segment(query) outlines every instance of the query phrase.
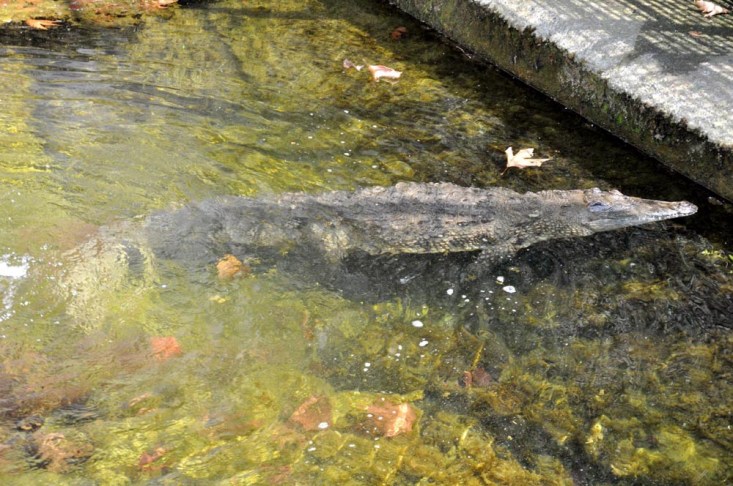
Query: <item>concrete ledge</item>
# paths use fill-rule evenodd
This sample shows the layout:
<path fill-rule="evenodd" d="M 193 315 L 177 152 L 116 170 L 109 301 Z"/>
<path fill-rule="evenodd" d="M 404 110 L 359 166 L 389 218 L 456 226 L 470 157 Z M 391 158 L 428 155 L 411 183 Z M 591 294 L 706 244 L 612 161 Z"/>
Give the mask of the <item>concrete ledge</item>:
<path fill-rule="evenodd" d="M 397 7 L 429 25 L 478 56 L 494 64 L 683 174 L 733 202 L 733 14 L 706 18 L 687 0 L 552 0 L 389 0 Z M 720 4 L 733 8 L 722 0 L 716 0 Z"/>

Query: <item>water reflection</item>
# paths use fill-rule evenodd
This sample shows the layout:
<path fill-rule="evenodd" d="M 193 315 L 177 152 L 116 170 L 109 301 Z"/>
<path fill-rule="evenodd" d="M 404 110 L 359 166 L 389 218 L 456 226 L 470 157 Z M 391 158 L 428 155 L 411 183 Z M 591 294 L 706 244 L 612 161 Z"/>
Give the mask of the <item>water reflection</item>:
<path fill-rule="evenodd" d="M 0 62 L 3 102 L 0 165 L 0 255 L 0 290 L 5 308 L 0 330 L 0 477 L 40 483 L 225 480 L 237 484 L 302 483 L 575 483 L 621 482 L 721 484 L 731 477 L 730 386 L 732 293 L 729 208 L 711 205 L 685 181 L 662 174 L 654 164 L 503 77 L 470 64 L 411 21 L 368 2 L 315 1 L 247 3 L 224 1 L 181 10 L 170 20 L 152 19 L 141 29 L 40 34 L 5 41 Z M 476 272 L 470 255 L 374 258 L 354 256 L 333 266 L 297 250 L 252 262 L 253 276 L 220 282 L 212 269 L 193 275 L 180 264 L 131 252 L 140 215 L 219 195 L 324 190 L 390 184 L 403 179 L 509 186 L 518 190 L 602 186 L 646 197 L 692 200 L 702 208 L 695 218 L 576 240 L 541 243 L 502 265 Z M 505 147 L 529 147 L 554 159 L 539 170 L 501 174 Z M 343 58 L 392 66 L 405 72 L 397 84 L 369 82 L 368 75 L 341 69 Z M 407 25 L 409 37 L 396 43 L 388 35 L 396 25 Z"/>

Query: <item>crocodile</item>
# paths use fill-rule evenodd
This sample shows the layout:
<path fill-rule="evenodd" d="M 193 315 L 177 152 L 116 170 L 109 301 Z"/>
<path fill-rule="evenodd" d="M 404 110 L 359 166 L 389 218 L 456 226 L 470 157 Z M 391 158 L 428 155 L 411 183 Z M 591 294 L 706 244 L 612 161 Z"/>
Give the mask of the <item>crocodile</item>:
<path fill-rule="evenodd" d="M 288 269 L 322 272 L 321 277 L 328 279 L 348 271 L 347 258 L 405 254 L 436 254 L 477 251 L 478 256 L 471 264 L 483 268 L 510 257 L 519 250 L 545 240 L 575 237 L 694 214 L 697 209 L 692 203 L 658 201 L 626 196 L 617 191 L 588 190 L 555 190 L 521 194 L 505 188 L 470 188 L 447 183 L 399 183 L 393 186 L 318 193 L 288 193 L 255 197 L 226 196 L 192 203 L 176 209 L 158 211 L 138 221 L 128 221 L 99 228 L 97 234 L 67 254 L 60 274 L 53 278 L 63 299 L 67 299 L 67 311 L 80 326 L 92 329 L 102 321 L 107 309 L 107 302 L 127 287 L 136 296 L 138 286 L 157 286 L 160 282 L 162 264 L 175 273 L 181 268 L 189 272 L 193 283 L 202 279 L 207 286 L 217 260 L 230 254 L 249 264 L 252 269 L 282 264 Z"/>
<path fill-rule="evenodd" d="M 387 187 L 373 187 L 350 191 L 336 191 L 317 194 L 291 193 L 253 198 L 230 196 L 194 203 L 173 211 L 158 212 L 150 216 L 145 225 L 145 238 L 156 256 L 199 264 L 212 263 L 227 253 L 242 257 L 268 253 L 273 255 L 286 254 L 298 245 L 322 251 L 328 261 L 335 262 L 356 251 L 372 255 L 480 252 L 478 261 L 497 261 L 508 258 L 519 250 L 545 240 L 577 237 L 694 214 L 697 206 L 685 201 L 672 202 L 643 199 L 624 195 L 617 190 L 605 191 L 599 189 L 553 190 L 522 194 L 500 187 L 484 188 L 464 187 L 449 183 L 405 183 Z"/>

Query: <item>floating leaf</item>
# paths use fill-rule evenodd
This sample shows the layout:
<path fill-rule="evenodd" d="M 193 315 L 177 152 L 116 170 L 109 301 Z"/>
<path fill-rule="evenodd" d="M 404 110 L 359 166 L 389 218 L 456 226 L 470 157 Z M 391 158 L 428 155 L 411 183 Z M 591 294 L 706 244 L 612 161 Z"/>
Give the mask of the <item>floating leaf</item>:
<path fill-rule="evenodd" d="M 391 68 L 386 66 L 380 65 L 371 65 L 367 67 L 371 74 L 374 81 L 378 81 L 383 78 L 387 80 L 395 80 L 399 79 L 402 73 Z"/>
<path fill-rule="evenodd" d="M 357 70 L 357 71 L 361 71 L 364 67 L 363 65 L 357 65 L 348 59 L 344 59 L 343 64 L 343 68 L 347 70 L 353 68 Z"/>
<path fill-rule="evenodd" d="M 502 173 L 502 175 L 511 167 L 521 168 L 532 167 L 538 167 L 551 158 L 532 158 L 534 149 L 532 148 L 521 149 L 514 155 L 512 147 L 508 147 L 505 152 L 507 159 L 507 164 L 505 169 Z"/>
<path fill-rule="evenodd" d="M 26 19 L 25 24 L 34 29 L 43 30 L 47 30 L 54 27 L 58 26 L 61 22 L 57 20 L 37 19 Z"/>
<path fill-rule="evenodd" d="M 172 336 L 158 336 L 149 338 L 153 355 L 159 361 L 164 361 L 172 357 L 179 356 L 182 354 L 182 350 L 176 338 Z"/>
<path fill-rule="evenodd" d="M 408 403 L 396 404 L 383 400 L 378 404 L 374 404 L 367 407 L 372 428 L 385 437 L 391 437 L 410 432 L 417 418 L 417 414 L 414 408 Z"/>
<path fill-rule="evenodd" d="M 697 8 L 703 13 L 705 17 L 711 17 L 715 15 L 722 14 L 726 14 L 730 12 L 728 10 L 710 1 L 702 0 L 696 0 L 694 3 Z"/>

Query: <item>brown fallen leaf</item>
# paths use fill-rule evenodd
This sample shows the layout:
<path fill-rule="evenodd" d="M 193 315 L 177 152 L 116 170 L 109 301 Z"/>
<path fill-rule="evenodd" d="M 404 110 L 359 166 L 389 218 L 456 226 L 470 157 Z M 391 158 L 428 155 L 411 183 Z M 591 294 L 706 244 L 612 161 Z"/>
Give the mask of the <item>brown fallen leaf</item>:
<path fill-rule="evenodd" d="M 332 421 L 332 412 L 330 403 L 327 397 L 321 396 L 311 396 L 302 403 L 290 416 L 289 421 L 297 424 L 307 431 L 313 431 L 328 428 Z"/>
<path fill-rule="evenodd" d="M 144 452 L 140 457 L 138 461 L 138 466 L 140 470 L 145 471 L 155 471 L 161 469 L 163 465 L 156 465 L 158 466 L 152 464 L 168 452 L 168 450 L 162 447 L 158 447 L 153 450 Z"/>
<path fill-rule="evenodd" d="M 407 28 L 403 26 L 398 26 L 400 27 L 396 27 L 391 33 L 390 36 L 392 40 L 399 40 L 403 39 L 407 36 L 408 32 Z"/>
<path fill-rule="evenodd" d="M 347 70 L 353 68 L 357 70 L 357 71 L 361 71 L 364 67 L 363 65 L 357 65 L 348 59 L 344 59 L 343 64 L 343 68 Z"/>
<path fill-rule="evenodd" d="M 25 24 L 34 29 L 43 30 L 47 30 L 51 28 L 55 27 L 61 24 L 61 22 L 57 20 L 39 19 L 26 19 Z"/>
<path fill-rule="evenodd" d="M 383 78 L 387 80 L 395 80 L 399 79 L 402 73 L 391 68 L 383 65 L 371 65 L 367 67 L 371 74 L 374 81 L 378 81 Z"/>
<path fill-rule="evenodd" d="M 158 361 L 165 361 L 172 357 L 179 356 L 183 353 L 180 345 L 174 336 L 156 336 L 150 338 L 150 342 L 153 355 Z"/>
<path fill-rule="evenodd" d="M 703 13 L 705 17 L 711 17 L 715 15 L 722 14 L 728 14 L 730 11 L 710 1 L 702 0 L 696 0 L 694 3 L 697 8 Z"/>
<path fill-rule="evenodd" d="M 463 385 L 467 388 L 477 387 L 482 388 L 487 387 L 492 384 L 494 380 L 492 376 L 487 371 L 480 367 L 478 367 L 472 371 L 468 370 L 463 372 Z"/>
<path fill-rule="evenodd" d="M 134 3 L 132 5 L 138 8 L 142 11 L 147 12 L 153 12 L 157 10 L 161 10 L 166 8 L 177 3 L 179 0 L 138 0 Z"/>
<path fill-rule="evenodd" d="M 414 408 L 409 403 L 395 404 L 384 400 L 380 403 L 371 405 L 367 407 L 368 416 L 372 428 L 385 437 L 393 437 L 402 434 L 411 432 L 414 424 L 417 418 L 417 414 Z"/>
<path fill-rule="evenodd" d="M 532 167 L 538 167 L 551 158 L 532 158 L 534 149 L 532 148 L 521 149 L 514 155 L 512 147 L 508 147 L 505 151 L 507 159 L 507 164 L 505 170 L 500 174 L 502 175 L 511 167 L 521 168 Z"/>
<path fill-rule="evenodd" d="M 216 266 L 218 274 L 218 278 L 224 280 L 232 278 L 236 276 L 247 276 L 251 271 L 248 265 L 245 264 L 233 255 L 227 254 L 222 259 L 217 262 Z"/>

